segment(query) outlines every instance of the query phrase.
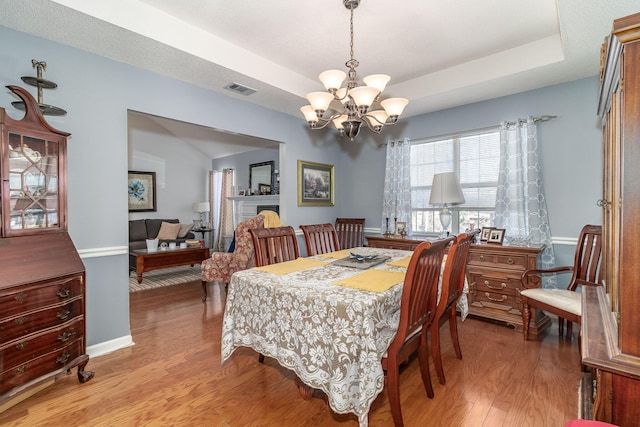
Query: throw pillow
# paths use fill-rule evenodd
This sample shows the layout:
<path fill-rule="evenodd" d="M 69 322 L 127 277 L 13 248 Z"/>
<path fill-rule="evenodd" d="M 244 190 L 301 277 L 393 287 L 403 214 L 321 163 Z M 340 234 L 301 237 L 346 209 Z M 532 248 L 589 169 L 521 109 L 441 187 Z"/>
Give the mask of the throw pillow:
<path fill-rule="evenodd" d="M 157 238 L 160 240 L 175 240 L 177 237 L 180 230 L 180 223 L 174 223 L 176 224 L 166 222 L 162 222 Z"/>
<path fill-rule="evenodd" d="M 178 234 L 178 238 L 185 238 L 188 233 L 192 230 L 193 226 L 193 224 L 180 224 L 180 228 Z"/>

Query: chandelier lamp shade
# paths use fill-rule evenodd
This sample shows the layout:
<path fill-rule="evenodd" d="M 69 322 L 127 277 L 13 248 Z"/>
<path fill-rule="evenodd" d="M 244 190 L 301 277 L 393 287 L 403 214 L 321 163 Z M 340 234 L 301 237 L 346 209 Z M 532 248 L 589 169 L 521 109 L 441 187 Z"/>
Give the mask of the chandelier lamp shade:
<path fill-rule="evenodd" d="M 301 110 L 311 129 L 322 129 L 332 122 L 338 130 L 341 136 L 345 136 L 352 140 L 357 136 L 363 123 L 371 130 L 376 133 L 380 133 L 384 125 L 395 125 L 409 101 L 404 98 L 396 98 L 380 99 L 382 93 L 390 80 L 390 76 L 382 74 L 369 75 L 362 79 L 364 84 L 359 84 L 356 69 L 360 63 L 354 58 L 353 41 L 354 37 L 353 24 L 354 10 L 360 5 L 360 0 L 343 0 L 343 4 L 350 12 L 350 58 L 345 64 L 348 69 L 347 73 L 340 70 L 330 70 L 320 73 L 319 79 L 327 91 L 310 92 L 306 97 L 310 105 L 303 106 Z M 331 114 L 332 109 L 339 112 Z M 346 85 L 342 86 L 346 78 Z"/>
<path fill-rule="evenodd" d="M 440 220 L 444 236 L 446 236 L 452 219 L 452 215 L 448 207 L 448 203 L 464 203 L 465 199 L 458 179 L 454 172 L 446 172 L 444 173 L 434 174 L 433 179 L 429 203 L 433 205 L 438 204 L 443 205 L 440 215 Z"/>

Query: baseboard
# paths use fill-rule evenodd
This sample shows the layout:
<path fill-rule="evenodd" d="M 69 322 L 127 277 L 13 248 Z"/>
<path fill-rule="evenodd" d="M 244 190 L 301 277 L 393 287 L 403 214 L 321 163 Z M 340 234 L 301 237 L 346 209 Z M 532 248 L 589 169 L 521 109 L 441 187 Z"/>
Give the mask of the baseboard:
<path fill-rule="evenodd" d="M 96 357 L 108 354 L 114 351 L 131 346 L 135 344 L 132 339 L 132 335 L 129 335 L 100 343 L 87 347 L 87 354 L 91 357 Z"/>

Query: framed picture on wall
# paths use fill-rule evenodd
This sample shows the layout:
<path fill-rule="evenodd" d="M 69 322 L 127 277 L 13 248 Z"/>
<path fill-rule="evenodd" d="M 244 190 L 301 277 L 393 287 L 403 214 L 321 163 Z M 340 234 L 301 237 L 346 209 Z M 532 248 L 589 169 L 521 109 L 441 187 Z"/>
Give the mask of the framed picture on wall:
<path fill-rule="evenodd" d="M 334 166 L 332 165 L 303 161 L 298 159 L 298 206 L 334 206 Z"/>
<path fill-rule="evenodd" d="M 157 211 L 156 198 L 156 172 L 128 171 L 128 208 L 129 212 L 134 212 Z"/>

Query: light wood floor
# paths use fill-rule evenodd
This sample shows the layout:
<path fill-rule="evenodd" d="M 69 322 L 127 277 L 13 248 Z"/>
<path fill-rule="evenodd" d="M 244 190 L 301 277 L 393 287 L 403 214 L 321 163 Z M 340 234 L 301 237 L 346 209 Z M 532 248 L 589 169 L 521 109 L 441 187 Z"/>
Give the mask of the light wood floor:
<path fill-rule="evenodd" d="M 75 375 L 65 376 L 54 385 L 0 414 L 0 425 L 33 426 L 331 426 L 358 426 L 354 415 L 334 415 L 318 391 L 311 400 L 305 401 L 298 394 L 292 374 L 270 359 L 259 365 L 257 354 L 249 349 L 239 349 L 223 367 L 220 362 L 220 335 L 225 292 L 218 284 L 210 284 L 209 299 L 203 305 L 199 281 L 131 294 L 131 327 L 135 346 L 92 359 L 86 368 L 95 371 L 95 378 L 84 385 L 78 383 Z M 443 361 L 447 379 L 445 387 L 439 384 L 432 365 L 435 398 L 431 400 L 426 397 L 421 381 L 417 361 L 413 360 L 401 373 L 401 395 L 405 426 L 509 426 L 562 427 L 567 420 L 577 417 L 579 381 L 581 377 L 575 331 L 573 342 L 558 339 L 556 322 L 542 341 L 523 342 L 521 334 L 505 326 L 469 318 L 459 325 L 463 359 L 456 359 L 447 330 L 443 328 Z M 373 403 L 369 417 L 370 427 L 393 426 L 385 390 Z"/>

